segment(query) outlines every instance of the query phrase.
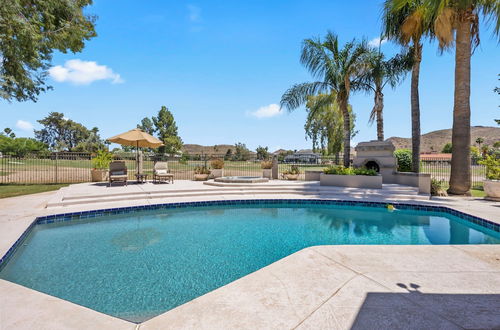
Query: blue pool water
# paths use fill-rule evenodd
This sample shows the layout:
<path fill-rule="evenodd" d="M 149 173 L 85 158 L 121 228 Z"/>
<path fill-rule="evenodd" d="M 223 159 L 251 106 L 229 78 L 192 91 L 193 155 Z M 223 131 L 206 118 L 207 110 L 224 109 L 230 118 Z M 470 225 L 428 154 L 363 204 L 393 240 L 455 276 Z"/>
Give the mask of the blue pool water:
<path fill-rule="evenodd" d="M 263 205 L 216 206 L 136 212 L 65 223 L 36 225 L 24 243 L 0 272 L 0 278 L 121 318 L 135 322 L 140 322 L 164 312 L 248 274 L 308 246 L 339 244 L 500 244 L 500 234 L 445 213 L 408 210 L 389 211 L 383 208 L 304 204 L 300 205 L 267 204 Z"/>

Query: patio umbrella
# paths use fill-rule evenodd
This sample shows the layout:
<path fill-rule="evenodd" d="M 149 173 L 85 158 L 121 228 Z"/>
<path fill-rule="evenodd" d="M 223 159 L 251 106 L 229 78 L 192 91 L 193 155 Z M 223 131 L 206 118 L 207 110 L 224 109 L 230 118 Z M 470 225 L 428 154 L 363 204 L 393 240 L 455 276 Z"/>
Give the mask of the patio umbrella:
<path fill-rule="evenodd" d="M 123 145 L 132 146 L 136 147 L 137 153 L 136 162 L 137 160 L 137 174 L 139 174 L 139 156 L 138 151 L 140 147 L 152 148 L 156 148 L 164 145 L 162 141 L 141 130 L 137 128 L 112 137 L 107 139 L 107 140 L 111 142 L 116 143 Z"/>

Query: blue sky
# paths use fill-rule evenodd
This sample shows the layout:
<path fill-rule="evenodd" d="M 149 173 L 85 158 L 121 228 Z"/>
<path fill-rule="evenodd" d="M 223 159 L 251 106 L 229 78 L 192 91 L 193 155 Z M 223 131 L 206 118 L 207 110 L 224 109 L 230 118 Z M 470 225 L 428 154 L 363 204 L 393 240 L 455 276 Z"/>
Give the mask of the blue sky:
<path fill-rule="evenodd" d="M 144 117 L 155 115 L 163 104 L 174 113 L 183 142 L 208 145 L 241 142 L 253 149 L 259 145 L 276 148 L 311 148 L 311 143 L 304 138 L 305 109 L 299 109 L 292 113 L 279 113 L 276 106 L 285 90 L 293 84 L 313 79 L 299 62 L 301 42 L 306 38 L 324 35 L 328 29 L 338 34 L 342 41 L 364 37 L 370 41 L 379 36 L 382 1 L 315 1 L 311 0 L 265 1 L 145 1 L 113 0 L 96 0 L 88 12 L 97 15 L 97 37 L 88 42 L 83 52 L 75 54 L 55 54 L 49 82 L 55 89 L 42 95 L 37 103 L 2 102 L 3 114 L 0 127 L 12 127 L 19 136 L 32 136 L 31 126 L 38 127 L 36 121 L 52 111 L 63 112 L 66 116 L 89 127 L 98 126 L 102 137 L 109 137 L 132 128 Z M 454 52 L 439 55 L 436 43 L 425 43 L 422 63 L 420 91 L 423 133 L 438 129 L 450 128 L 452 123 L 454 65 Z M 493 119 L 500 117 L 500 99 L 491 91 L 499 84 L 497 76 L 500 72 L 500 47 L 490 28 L 482 26 L 481 45 L 474 54 L 472 64 L 471 104 L 473 125 L 495 126 Z M 394 91 L 385 90 L 385 137 L 396 136 L 410 137 L 409 75 L 405 82 Z M 353 142 L 376 139 L 375 125 L 369 126 L 367 122 L 373 103 L 373 95 L 357 94 L 350 99 L 357 117 L 356 125 L 359 132 Z M 390 55 L 399 49 L 386 42 L 381 49 Z M 274 114 L 275 116 L 259 118 L 256 114 Z"/>

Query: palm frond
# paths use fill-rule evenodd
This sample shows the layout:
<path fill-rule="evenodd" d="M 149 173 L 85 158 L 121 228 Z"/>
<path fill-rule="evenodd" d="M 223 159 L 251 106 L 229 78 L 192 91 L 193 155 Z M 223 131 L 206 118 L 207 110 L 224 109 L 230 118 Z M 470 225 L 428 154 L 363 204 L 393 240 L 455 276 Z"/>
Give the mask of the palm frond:
<path fill-rule="evenodd" d="M 493 23 L 494 25 L 494 32 L 500 39 L 500 1 L 496 0 L 482 0 L 483 4 L 481 8 L 481 13 L 485 16 L 487 24 L 488 23 Z"/>
<path fill-rule="evenodd" d="M 294 85 L 285 92 L 282 97 L 280 103 L 280 108 L 285 108 L 289 111 L 292 111 L 296 109 L 307 102 L 308 97 L 313 96 L 320 93 L 328 92 L 328 84 L 321 82 L 312 82 L 299 84 Z"/>

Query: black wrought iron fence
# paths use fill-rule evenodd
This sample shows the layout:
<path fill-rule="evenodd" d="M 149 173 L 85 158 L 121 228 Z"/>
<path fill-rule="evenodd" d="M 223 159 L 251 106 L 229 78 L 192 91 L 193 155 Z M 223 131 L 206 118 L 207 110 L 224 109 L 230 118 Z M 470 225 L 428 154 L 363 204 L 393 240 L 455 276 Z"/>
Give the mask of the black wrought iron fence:
<path fill-rule="evenodd" d="M 21 157 L 3 155 L 0 159 L 0 183 L 28 184 L 33 183 L 66 183 L 91 182 L 92 156 L 88 153 L 61 153 L 38 153 L 25 155 Z M 196 167 L 201 166 L 212 167 L 212 159 L 224 159 L 224 176 L 262 176 L 261 160 L 252 155 L 243 159 L 216 154 L 206 155 L 193 155 L 189 157 L 160 157 L 154 154 L 143 153 L 139 172 L 152 175 L 155 161 L 167 161 L 170 170 L 176 180 L 193 180 Z M 342 157 L 329 157 L 321 156 L 316 159 L 307 161 L 279 159 L 278 164 L 278 170 L 280 179 L 285 171 L 290 171 L 294 165 L 300 170 L 299 180 L 305 180 L 305 171 L 314 170 L 320 171 L 330 165 L 342 163 Z M 421 161 L 421 172 L 430 174 L 434 178 L 448 183 L 451 170 L 451 163 L 449 158 L 426 158 Z M 134 179 L 137 172 L 136 153 L 116 153 L 114 157 L 125 161 L 127 166 L 130 180 Z M 485 176 L 485 167 L 474 161 L 471 166 L 473 186 L 481 186 Z"/>
<path fill-rule="evenodd" d="M 445 185 L 449 182 L 451 171 L 451 158 L 426 158 L 421 160 L 421 164 L 420 169 L 422 173 L 426 173 L 431 174 L 431 177 L 438 180 L 443 181 Z M 486 170 L 485 166 L 480 164 L 475 160 L 473 160 L 471 166 L 471 179 L 473 187 L 482 187 L 486 174 Z"/>
<path fill-rule="evenodd" d="M 70 183 L 90 181 L 91 155 L 88 153 L 39 153 L 35 154 L 28 154 L 21 157 L 4 155 L 0 159 L 0 183 Z"/>

